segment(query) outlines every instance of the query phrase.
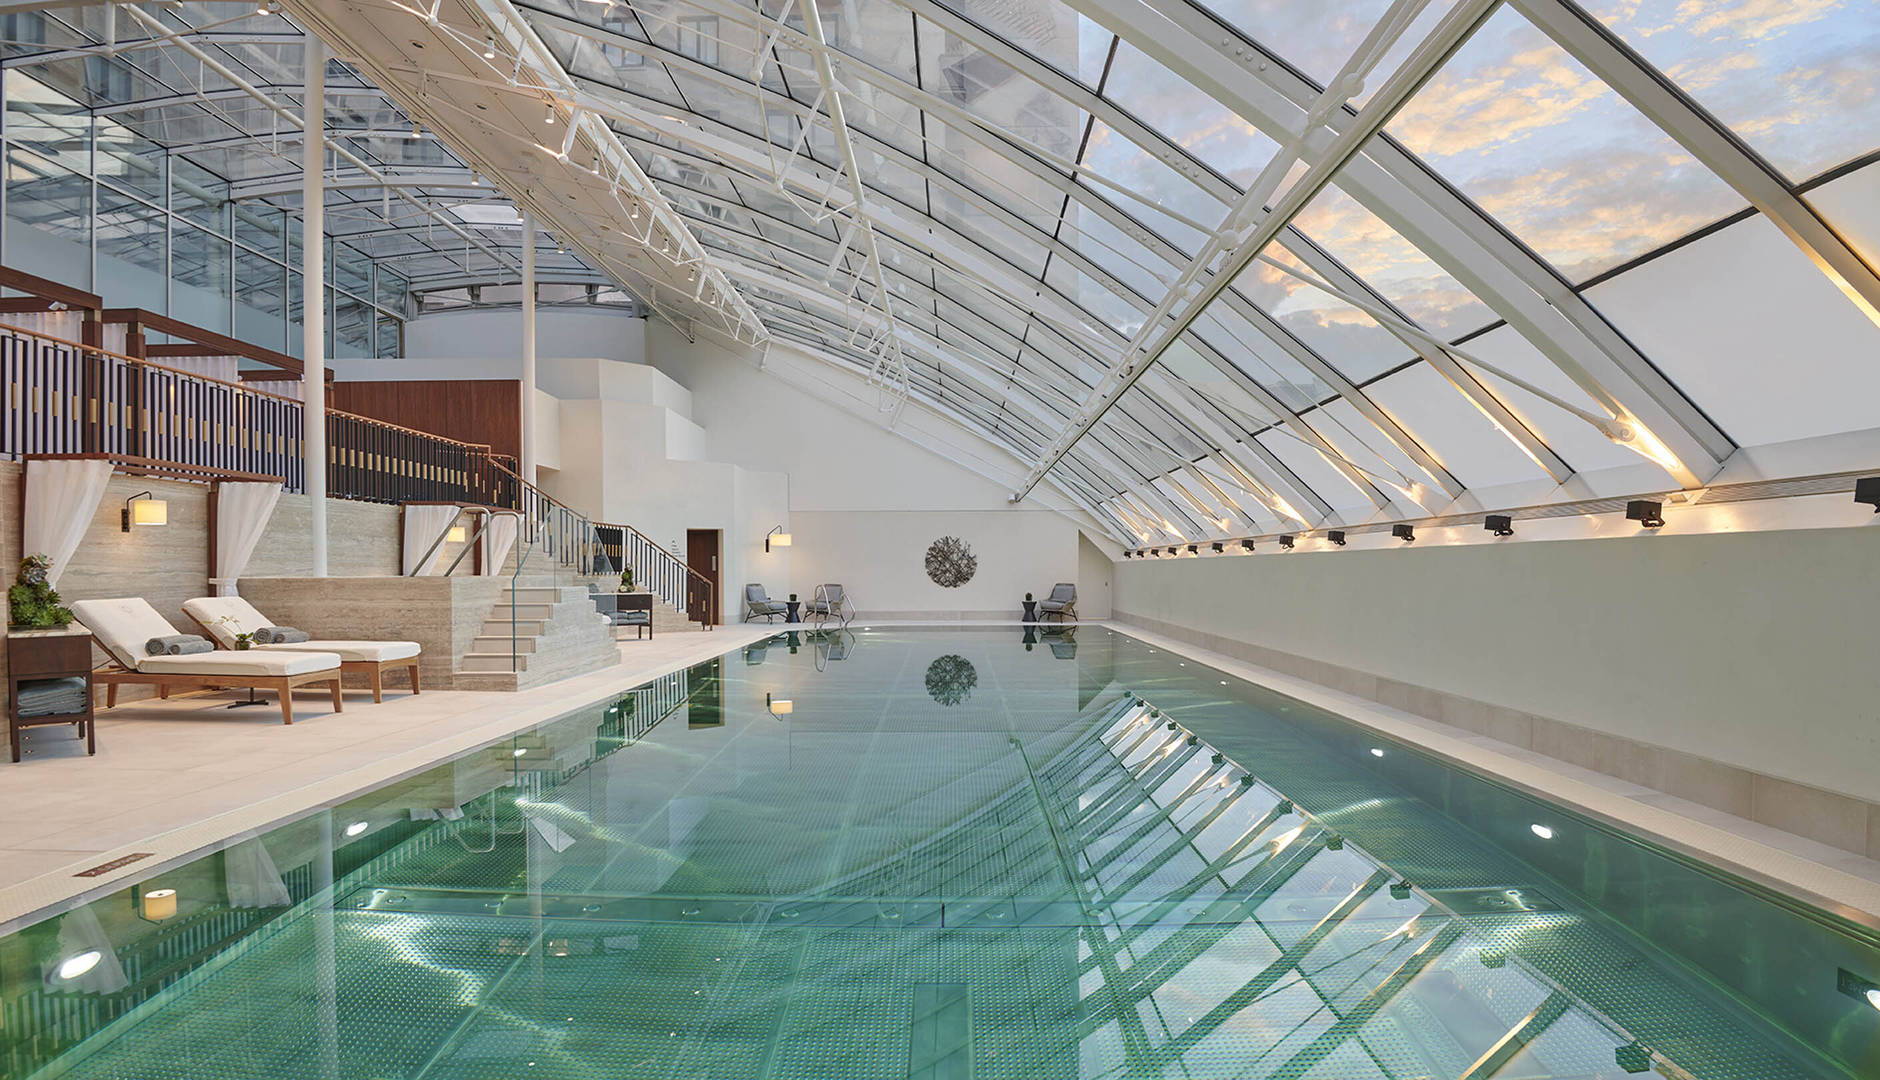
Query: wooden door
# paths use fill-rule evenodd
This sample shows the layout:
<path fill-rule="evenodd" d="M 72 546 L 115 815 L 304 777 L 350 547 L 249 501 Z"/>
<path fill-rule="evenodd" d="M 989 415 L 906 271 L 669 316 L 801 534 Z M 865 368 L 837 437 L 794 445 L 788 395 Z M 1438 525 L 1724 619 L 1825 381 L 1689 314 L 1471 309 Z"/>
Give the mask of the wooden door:
<path fill-rule="evenodd" d="M 721 530 L 709 529 L 687 529 L 686 562 L 696 574 L 710 582 L 710 590 L 702 586 L 698 578 L 688 575 L 687 586 L 687 618 L 713 626 L 719 621 L 718 612 L 722 603 L 721 564 Z"/>

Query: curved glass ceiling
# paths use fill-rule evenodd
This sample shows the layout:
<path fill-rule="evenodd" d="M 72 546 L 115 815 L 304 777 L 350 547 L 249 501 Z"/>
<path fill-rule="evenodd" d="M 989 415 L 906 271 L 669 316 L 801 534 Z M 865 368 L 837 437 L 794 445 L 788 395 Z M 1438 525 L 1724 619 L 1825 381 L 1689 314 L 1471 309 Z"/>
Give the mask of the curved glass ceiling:
<path fill-rule="evenodd" d="M 1880 353 L 1880 8 L 1864 0 L 1771 4 L 1750 0 L 862 0 L 525 0 L 510 7 L 550 49 L 587 108 L 600 114 L 779 341 L 887 380 L 1008 451 L 1082 505 L 1130 545 L 1703 486 L 1747 448 L 1797 442 L 1800 452 L 1756 458 L 1757 468 L 1817 472 L 1863 467 Z M 218 138 L 269 139 L 266 110 L 197 100 L 184 72 L 151 66 L 111 102 L 137 131 L 256 191 L 293 170 L 230 155 Z M 366 93 L 345 140 L 389 172 L 463 171 L 442 147 L 404 135 L 395 105 Z M 296 49 L 268 40 L 211 46 L 288 95 Z M 278 34 L 280 18 L 235 18 L 239 5 L 184 4 L 180 17 Z M 369 222 L 376 190 L 354 209 L 374 243 L 409 244 L 429 230 Z M 100 37 L 85 21 L 46 17 L 64 47 Z M 407 256 L 436 275 L 451 274 L 448 242 Z M 50 79 L 65 60 L 38 59 L 34 77 Z M 420 197 L 461 201 L 461 187 Z"/>

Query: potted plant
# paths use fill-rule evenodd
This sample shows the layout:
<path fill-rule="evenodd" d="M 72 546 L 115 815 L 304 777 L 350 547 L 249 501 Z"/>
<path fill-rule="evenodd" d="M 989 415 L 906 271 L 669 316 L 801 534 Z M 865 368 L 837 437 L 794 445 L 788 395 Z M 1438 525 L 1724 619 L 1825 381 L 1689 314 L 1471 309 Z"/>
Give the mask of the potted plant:
<path fill-rule="evenodd" d="M 64 606 L 58 594 L 49 583 L 50 558 L 43 554 L 35 554 L 22 559 L 15 584 L 8 591 L 10 625 L 17 629 L 48 629 L 63 628 L 74 619 L 72 611 Z"/>
<path fill-rule="evenodd" d="M 788 599 L 791 602 L 798 602 L 799 596 L 793 592 L 789 594 Z"/>
<path fill-rule="evenodd" d="M 254 634 L 252 631 L 239 631 L 234 634 L 234 650 L 245 651 L 252 647 Z M 224 615 L 216 620 L 218 625 L 233 624 L 231 616 Z"/>
<path fill-rule="evenodd" d="M 634 576 L 633 569 L 629 566 L 623 568 L 618 591 L 622 593 L 630 593 L 634 591 Z"/>

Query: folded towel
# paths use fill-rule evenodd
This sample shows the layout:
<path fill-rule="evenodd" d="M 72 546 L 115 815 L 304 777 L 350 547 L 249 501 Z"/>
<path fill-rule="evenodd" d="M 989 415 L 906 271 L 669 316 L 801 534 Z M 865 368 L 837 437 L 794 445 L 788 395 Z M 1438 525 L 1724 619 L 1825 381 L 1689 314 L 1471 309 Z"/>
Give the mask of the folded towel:
<path fill-rule="evenodd" d="M 21 717 L 40 717 L 84 712 L 88 694 L 86 680 L 80 677 L 21 681 L 16 696 L 16 706 Z"/>
<path fill-rule="evenodd" d="M 309 636 L 307 632 L 289 627 L 265 627 L 255 633 L 254 640 L 259 643 L 266 644 L 297 643 L 309 641 Z"/>
<path fill-rule="evenodd" d="M 146 653 L 151 656 L 168 655 L 185 655 L 211 651 L 214 646 L 204 638 L 194 635 L 168 635 L 149 639 L 146 644 Z"/>
<path fill-rule="evenodd" d="M 85 695 L 81 694 L 72 698 L 39 703 L 31 706 L 21 705 L 18 711 L 20 716 L 24 718 L 63 715 L 83 712 L 86 705 Z"/>

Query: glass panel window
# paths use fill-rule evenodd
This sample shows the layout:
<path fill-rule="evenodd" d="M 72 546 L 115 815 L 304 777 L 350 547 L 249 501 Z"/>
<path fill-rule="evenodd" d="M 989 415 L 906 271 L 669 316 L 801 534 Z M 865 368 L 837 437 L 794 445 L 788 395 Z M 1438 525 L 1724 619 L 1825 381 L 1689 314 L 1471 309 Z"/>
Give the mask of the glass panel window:
<path fill-rule="evenodd" d="M 7 69 L 4 75 L 6 137 L 13 146 L 29 148 L 42 159 L 78 175 L 90 175 L 92 117 L 82 105 L 16 69 Z"/>
<path fill-rule="evenodd" d="M 1875 427 L 1872 404 L 1880 392 L 1880 331 L 1772 225 L 1759 214 L 1588 289 L 1585 296 L 1737 443 L 1750 446 Z"/>
<path fill-rule="evenodd" d="M 334 355 L 360 357 L 371 356 L 374 351 L 375 316 L 370 307 L 363 301 L 341 293 L 337 295 L 334 312 Z"/>
<path fill-rule="evenodd" d="M 1766 3 L 1744 0 L 1698 3 L 1686 0 L 1582 0 L 1582 5 L 1759 152 L 1799 182 L 1880 146 L 1880 87 L 1873 74 L 1880 68 L 1880 6 L 1862 1 Z"/>
<path fill-rule="evenodd" d="M 1202 5 L 1297 68 L 1321 87 L 1330 81 L 1390 5 L 1389 0 L 1202 0 Z"/>
<path fill-rule="evenodd" d="M 356 250 L 345 244 L 331 244 L 336 286 L 361 297 L 371 296 L 370 277 L 370 261 Z"/>
<path fill-rule="evenodd" d="M 409 284 L 403 277 L 381 265 L 378 270 L 376 299 L 378 306 L 387 311 L 402 314 L 406 313 Z"/>
<path fill-rule="evenodd" d="M 5 206 L 7 263 L 17 268 L 65 282 L 83 285 L 91 280 L 90 235 L 93 183 L 86 178 L 34 153 L 15 147 L 8 150 Z"/>
<path fill-rule="evenodd" d="M 165 200 L 167 154 L 162 146 L 142 137 L 132 130 L 105 117 L 99 117 L 94 128 L 96 152 L 94 159 L 97 178 L 158 204 Z"/>
<path fill-rule="evenodd" d="M 284 256 L 287 218 L 283 211 L 255 202 L 244 202 L 233 207 L 233 229 L 235 238 L 241 243 L 278 260 Z"/>
<path fill-rule="evenodd" d="M 685 16 L 677 19 L 677 52 L 708 65 L 717 65 L 719 55 L 718 22 L 717 16 Z"/>
<path fill-rule="evenodd" d="M 1293 272 L 1265 261 L 1253 261 L 1235 280 L 1233 288 L 1270 314 L 1285 328 L 1352 382 L 1361 382 L 1400 365 L 1413 357 L 1413 350 L 1361 310 L 1300 278 L 1300 273 L 1324 280 L 1279 244 L 1272 244 L 1262 253 Z"/>
<path fill-rule="evenodd" d="M 159 208 L 99 186 L 95 239 L 98 268 L 95 292 L 112 297 L 111 303 L 161 312 L 167 309 L 167 216 Z"/>
<path fill-rule="evenodd" d="M 243 340 L 275 349 L 283 348 L 286 331 L 284 320 L 285 314 L 286 268 L 278 263 L 238 247 L 235 253 L 235 292 L 234 335 Z"/>
<path fill-rule="evenodd" d="M 376 321 L 376 356 L 383 358 L 394 358 L 400 356 L 402 351 L 402 324 L 401 320 L 379 315 Z"/>
<path fill-rule="evenodd" d="M 1245 188 L 1278 151 L 1278 145 L 1250 123 L 1129 44 L 1119 44 L 1103 89 L 1105 96 L 1167 136 L 1210 167 Z"/>
<path fill-rule="evenodd" d="M 1421 157 L 1575 282 L 1690 233 L 1741 208 L 1743 199 L 1516 12 L 1503 5 L 1388 124 L 1388 132 Z"/>
<path fill-rule="evenodd" d="M 182 157 L 174 157 L 171 164 L 171 212 L 213 232 L 225 235 L 229 232 L 230 203 L 228 182 Z"/>
<path fill-rule="evenodd" d="M 227 239 L 197 228 L 181 220 L 173 222 L 171 275 L 172 279 L 170 314 L 187 322 L 224 333 L 229 330 L 230 264 L 230 244 Z"/>
<path fill-rule="evenodd" d="M 1336 186 L 1328 185 L 1294 220 L 1292 224 L 1404 315 L 1432 334 L 1447 341 L 1492 322 L 1496 315 L 1453 277 L 1436 265 L 1428 256 Z"/>

